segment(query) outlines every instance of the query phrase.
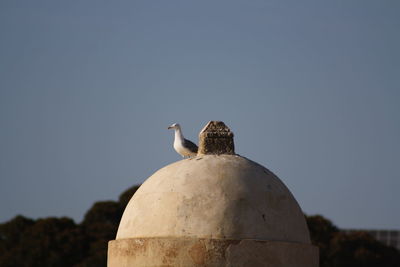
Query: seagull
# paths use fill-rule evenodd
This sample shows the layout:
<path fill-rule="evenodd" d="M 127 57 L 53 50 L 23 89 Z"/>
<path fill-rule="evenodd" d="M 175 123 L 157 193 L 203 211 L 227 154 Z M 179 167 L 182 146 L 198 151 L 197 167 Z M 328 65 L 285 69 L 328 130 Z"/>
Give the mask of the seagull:
<path fill-rule="evenodd" d="M 198 147 L 192 142 L 184 138 L 182 132 L 180 125 L 176 123 L 173 124 L 167 128 L 170 129 L 174 129 L 175 131 L 175 137 L 173 146 L 177 153 L 181 155 L 183 157 L 192 157 L 197 155 Z"/>

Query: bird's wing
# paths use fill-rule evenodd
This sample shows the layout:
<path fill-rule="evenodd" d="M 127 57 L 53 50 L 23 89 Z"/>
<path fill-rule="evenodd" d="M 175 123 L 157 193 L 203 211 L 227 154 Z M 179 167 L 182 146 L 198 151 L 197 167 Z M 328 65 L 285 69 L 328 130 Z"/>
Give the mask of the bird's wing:
<path fill-rule="evenodd" d="M 191 152 L 196 153 L 197 153 L 198 149 L 197 145 L 190 141 L 191 140 L 184 139 L 184 147 L 188 148 Z"/>

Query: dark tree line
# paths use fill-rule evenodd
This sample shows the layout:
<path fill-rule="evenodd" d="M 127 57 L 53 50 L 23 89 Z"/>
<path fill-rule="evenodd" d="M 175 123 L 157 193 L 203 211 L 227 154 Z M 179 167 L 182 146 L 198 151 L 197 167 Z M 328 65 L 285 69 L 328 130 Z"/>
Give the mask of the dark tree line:
<path fill-rule="evenodd" d="M 4 267 L 29 266 L 55 266 L 59 267 L 68 266 L 84 267 L 89 266 L 106 266 L 108 241 L 115 239 L 118 226 L 124 209 L 131 197 L 136 192 L 138 185 L 130 188 L 121 194 L 118 201 L 106 201 L 96 202 L 87 212 L 82 223 L 76 224 L 71 218 L 49 218 L 34 220 L 20 216 L 0 225 L 0 266 Z M 395 248 L 389 247 L 377 241 L 367 234 L 363 232 L 348 234 L 343 233 L 328 220 L 319 216 L 306 216 L 313 244 L 320 248 L 320 267 L 396 267 L 400 266 L 400 253 Z"/>
<path fill-rule="evenodd" d="M 306 216 L 307 222 L 310 232 L 312 243 L 319 247 L 320 263 L 320 267 L 400 267 L 400 253 L 396 248 L 390 247 L 376 240 L 369 234 L 361 231 L 348 234 L 342 232 L 328 220 L 319 215 L 314 216 Z"/>
<path fill-rule="evenodd" d="M 82 223 L 76 224 L 71 218 L 49 218 L 34 220 L 22 216 L 18 216 L 11 220 L 0 225 L 0 267 L 17 267 L 52 266 L 56 267 L 71 266 L 83 267 L 88 266 L 106 266 L 108 241 L 115 239 L 116 234 L 120 219 L 125 208 L 132 195 L 136 192 L 138 185 L 130 188 L 121 194 L 118 201 L 106 201 L 96 202 L 87 212 Z"/>

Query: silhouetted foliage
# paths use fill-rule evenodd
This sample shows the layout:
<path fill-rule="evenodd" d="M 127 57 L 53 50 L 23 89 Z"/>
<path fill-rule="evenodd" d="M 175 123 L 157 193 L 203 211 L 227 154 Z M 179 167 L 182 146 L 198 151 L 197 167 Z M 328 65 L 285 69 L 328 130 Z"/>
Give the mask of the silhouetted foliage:
<path fill-rule="evenodd" d="M 70 266 L 84 256 L 84 245 L 83 241 L 84 237 L 77 226 L 74 221 L 68 218 L 52 218 L 40 219 L 35 222 L 20 216 L 18 216 L 11 221 L 0 226 L 1 236 L 7 235 L 7 233 L 3 234 L 3 230 L 9 229 L 16 230 L 21 229 L 22 231 L 16 234 L 17 238 L 11 238 L 4 240 L 2 237 L 1 243 L 6 245 L 6 249 L 1 251 L 0 255 L 0 266 Z"/>
<path fill-rule="evenodd" d="M 323 217 L 319 215 L 313 216 L 306 216 L 308 227 L 310 232 L 310 236 L 313 244 L 319 248 L 320 267 L 325 266 L 330 248 L 330 241 L 339 230 L 337 227 L 332 224 L 332 222 Z"/>
<path fill-rule="evenodd" d="M 132 197 L 135 192 L 136 192 L 139 187 L 139 184 L 128 189 L 122 193 L 119 197 L 119 203 L 122 207 L 126 207 L 128 203 Z"/>
<path fill-rule="evenodd" d="M 313 244 L 319 247 L 320 257 L 320 267 L 391 267 L 400 266 L 400 253 L 397 249 L 387 246 L 376 240 L 366 232 L 356 232 L 348 234 L 342 232 L 328 220 L 319 215 L 314 216 L 306 216 L 307 222 L 310 232 L 311 239 Z"/>
<path fill-rule="evenodd" d="M 91 266 L 106 266 L 107 258 L 107 245 L 109 240 L 115 239 L 117 228 L 126 204 L 139 187 L 133 186 L 121 194 L 118 202 L 112 201 L 108 201 L 96 202 L 87 212 L 81 224 L 76 224 L 72 219 L 66 218 L 49 218 L 34 220 L 26 218 L 22 216 L 17 216 L 13 219 L 0 225 L 0 266 L 4 267 L 29 266 L 55 266 L 59 267 L 68 266 L 90 267 Z"/>
<path fill-rule="evenodd" d="M 13 219 L 8 222 L 5 223 L 0 225 L 0 237 L 1 243 L 0 252 L 4 252 L 7 249 L 13 246 L 13 245 L 21 240 L 25 234 L 26 230 L 35 223 L 34 220 L 18 215 Z"/>
<path fill-rule="evenodd" d="M 330 249 L 328 257 L 330 264 L 326 266 L 341 266 L 345 267 L 349 266 L 353 267 L 374 266 L 396 267 L 400 266 L 400 254 L 395 248 L 389 247 L 376 240 L 366 232 L 360 232 L 362 231 L 348 234 L 342 232 L 335 234 L 330 243 Z"/>
<path fill-rule="evenodd" d="M 79 224 L 68 218 L 49 218 L 34 220 L 21 216 L 17 216 L 13 219 L 0 225 L 0 266 L 4 267 L 25 266 L 55 266 L 59 267 L 68 266 L 87 267 L 96 266 L 106 266 L 107 260 L 107 249 L 108 241 L 115 239 L 116 234 L 122 214 L 127 204 L 139 186 L 133 186 L 121 194 L 118 201 L 103 201 L 94 203 L 84 216 L 84 220 Z M 319 247 L 320 253 L 320 267 L 376 267 L 380 266 L 389 267 L 400 266 L 400 254 L 398 250 L 387 246 L 377 241 L 365 232 L 346 234 L 342 232 L 328 220 L 319 215 L 315 216 L 306 216 L 311 238 L 313 244 Z"/>
<path fill-rule="evenodd" d="M 111 201 L 106 201 L 96 202 L 89 210 L 86 214 L 82 223 L 81 224 L 81 228 L 85 233 L 88 245 L 87 256 L 76 266 L 106 266 L 107 258 L 108 241 L 115 239 L 120 220 L 127 203 L 139 187 L 140 186 L 134 186 L 124 191 L 119 197 L 119 202 Z"/>
<path fill-rule="evenodd" d="M 118 224 L 123 212 L 123 208 L 117 202 L 111 201 L 103 201 L 101 202 L 96 202 L 89 210 L 86 214 L 82 223 L 81 228 L 86 236 L 88 247 L 87 257 L 81 262 L 81 266 L 105 266 L 106 261 L 107 243 L 110 240 L 115 239 L 116 232 L 118 228 Z"/>

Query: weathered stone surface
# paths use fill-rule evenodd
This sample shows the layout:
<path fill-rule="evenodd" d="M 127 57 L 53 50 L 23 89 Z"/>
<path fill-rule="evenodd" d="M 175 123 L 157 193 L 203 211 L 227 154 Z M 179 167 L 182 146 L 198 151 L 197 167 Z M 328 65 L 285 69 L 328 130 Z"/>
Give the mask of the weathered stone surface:
<path fill-rule="evenodd" d="M 210 121 L 201 132 L 198 156 L 171 164 L 159 170 L 144 182 L 129 202 L 122 217 L 117 234 L 116 240 L 109 242 L 108 259 L 108 267 L 145 266 L 170 266 L 251 267 L 318 267 L 318 249 L 310 244 L 309 234 L 303 212 L 290 192 L 280 179 L 267 169 L 256 163 L 234 153 L 233 134 L 223 122 Z"/>
<path fill-rule="evenodd" d="M 243 239 L 256 239 L 308 243 L 311 242 L 303 213 L 296 201 L 285 185 L 270 171 L 256 163 L 238 155 L 205 155 L 179 161 L 163 168 L 147 179 L 134 195 L 127 206 L 121 220 L 116 239 L 144 237 L 189 237 Z"/>
<path fill-rule="evenodd" d="M 108 259 L 108 267 L 120 267 L 133 266 L 137 267 L 150 266 L 154 267 L 159 266 L 189 267 L 193 266 L 220 267 L 224 266 L 229 267 L 318 267 L 318 250 L 316 247 L 306 244 L 270 241 L 250 240 L 214 239 L 188 238 L 135 238 L 131 239 L 122 239 L 109 242 Z"/>
<path fill-rule="evenodd" d="M 230 130 L 223 122 L 219 121 L 210 121 L 202 130 L 199 135 L 199 144 L 198 155 L 213 154 L 235 154 L 234 149 L 233 133 Z"/>

